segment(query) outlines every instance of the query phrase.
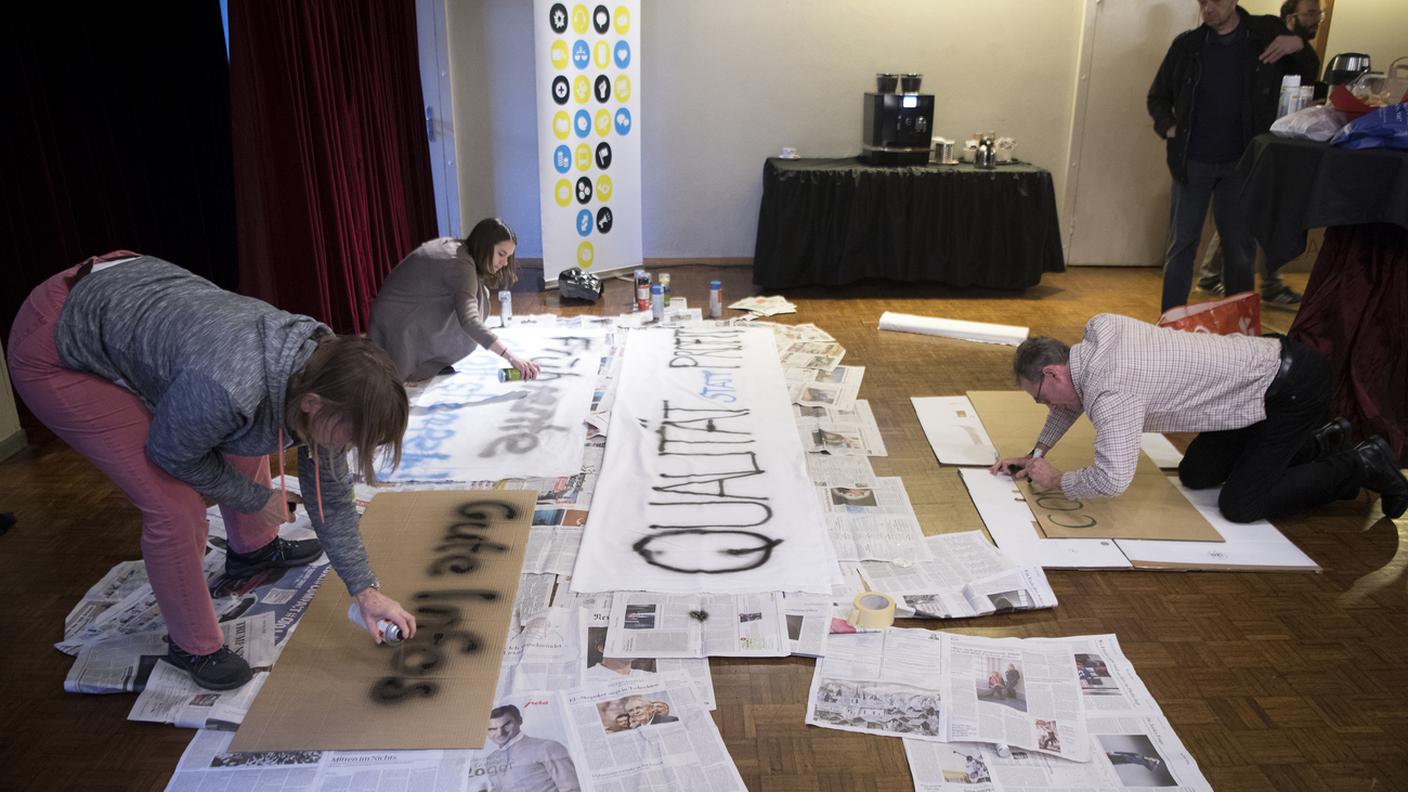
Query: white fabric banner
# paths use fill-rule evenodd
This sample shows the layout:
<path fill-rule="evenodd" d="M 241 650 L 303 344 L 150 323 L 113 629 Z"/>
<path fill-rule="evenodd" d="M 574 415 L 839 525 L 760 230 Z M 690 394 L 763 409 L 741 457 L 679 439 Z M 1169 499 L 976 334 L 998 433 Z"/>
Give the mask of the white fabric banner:
<path fill-rule="evenodd" d="M 630 332 L 608 435 L 607 450 L 571 584 L 575 591 L 738 592 L 781 591 L 828 593 L 838 568 L 815 491 L 807 472 L 771 330 L 761 328 L 683 327 Z"/>
<path fill-rule="evenodd" d="M 560 271 L 574 266 L 599 271 L 630 269 L 642 263 L 640 165 L 640 0 L 617 0 L 609 4 L 535 0 L 534 8 L 541 226 L 545 277 L 552 282 Z"/>
<path fill-rule="evenodd" d="M 455 374 L 436 378 L 414 399 L 398 470 L 380 473 L 388 482 L 478 481 L 512 478 L 571 476 L 581 472 L 586 431 L 584 420 L 590 407 L 601 360 L 608 350 L 603 330 L 500 330 L 500 339 L 519 356 L 537 362 L 542 370 L 537 380 L 499 382 L 498 373 L 507 366 L 503 359 L 482 348 L 455 364 Z"/>

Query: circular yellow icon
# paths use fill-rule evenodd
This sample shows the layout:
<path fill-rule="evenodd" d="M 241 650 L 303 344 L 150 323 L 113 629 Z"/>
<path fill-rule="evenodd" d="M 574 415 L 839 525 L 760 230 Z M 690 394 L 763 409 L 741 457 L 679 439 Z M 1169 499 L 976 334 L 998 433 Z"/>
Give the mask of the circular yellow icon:
<path fill-rule="evenodd" d="M 572 16 L 572 23 L 574 31 L 580 34 L 585 33 L 588 27 L 589 21 L 589 12 L 584 4 L 578 4 L 573 7 Z"/>
<path fill-rule="evenodd" d="M 586 104 L 591 95 L 591 83 L 585 75 L 578 75 L 575 79 L 573 85 L 573 93 L 575 101 L 579 104 Z"/>
<path fill-rule="evenodd" d="M 614 88 L 617 100 L 624 103 L 629 100 L 631 93 L 631 84 L 627 75 L 623 74 L 617 77 L 614 83 Z"/>
<path fill-rule="evenodd" d="M 591 147 L 587 143 L 582 143 L 577 146 L 575 150 L 575 163 L 578 170 L 587 171 L 591 166 L 593 160 Z"/>
<path fill-rule="evenodd" d="M 610 65 L 611 59 L 611 48 L 606 41 L 602 40 L 594 44 L 593 56 L 596 67 L 600 69 L 605 69 Z"/>
<path fill-rule="evenodd" d="M 605 174 L 601 174 L 596 181 L 596 191 L 595 196 L 601 203 L 610 200 L 612 192 L 612 182 L 609 176 Z"/>
<path fill-rule="evenodd" d="M 552 129 L 555 137 L 560 140 L 566 140 L 571 132 L 571 120 L 567 111 L 559 111 L 554 115 Z"/>
<path fill-rule="evenodd" d="M 597 112 L 595 119 L 595 130 L 599 136 L 605 137 L 610 133 L 612 126 L 612 117 L 610 111 L 602 109 Z"/>
<path fill-rule="evenodd" d="M 556 184 L 554 190 L 554 198 L 559 207 L 565 207 L 569 205 L 572 200 L 573 190 L 571 183 L 566 179 L 560 179 Z"/>
<path fill-rule="evenodd" d="M 567 45 L 564 41 L 558 40 L 552 43 L 550 49 L 550 59 L 554 68 L 559 69 L 563 69 L 567 66 L 569 59 L 569 53 Z"/>
<path fill-rule="evenodd" d="M 579 268 L 585 269 L 590 268 L 594 260 L 594 251 L 593 246 L 590 241 L 585 241 L 579 244 L 577 252 L 577 261 Z"/>
<path fill-rule="evenodd" d="M 625 6 L 619 6 L 615 9 L 614 16 L 614 24 L 615 30 L 619 35 L 624 35 L 630 30 L 630 14 L 628 10 Z"/>

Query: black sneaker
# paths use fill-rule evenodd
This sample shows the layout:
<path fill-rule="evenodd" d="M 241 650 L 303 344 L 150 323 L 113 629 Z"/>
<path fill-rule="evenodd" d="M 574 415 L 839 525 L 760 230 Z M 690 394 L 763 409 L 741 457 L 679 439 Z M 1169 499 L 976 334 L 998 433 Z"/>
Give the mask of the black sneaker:
<path fill-rule="evenodd" d="M 1200 280 L 1196 287 L 1198 292 L 1210 296 L 1221 297 L 1225 296 L 1225 287 L 1221 280 Z"/>
<path fill-rule="evenodd" d="M 246 578 L 270 569 L 282 569 L 306 565 L 317 559 L 323 552 L 320 542 L 316 539 L 311 539 L 291 541 L 276 537 L 273 541 L 261 548 L 246 554 L 227 550 L 225 565 L 226 574 L 231 577 Z"/>
<path fill-rule="evenodd" d="M 1283 283 L 1263 290 L 1261 299 L 1262 305 L 1266 307 L 1287 310 L 1297 310 L 1302 302 L 1302 295 Z"/>
<path fill-rule="evenodd" d="M 170 642 L 165 660 L 178 668 L 189 672 L 194 682 L 200 687 L 211 690 L 231 690 L 242 686 L 252 678 L 252 671 L 247 661 L 224 646 L 211 654 L 197 655 L 187 652 Z"/>
<path fill-rule="evenodd" d="M 1393 519 L 1401 517 L 1408 508 L 1408 481 L 1399 469 L 1391 447 L 1382 437 L 1376 435 L 1355 446 L 1354 451 L 1359 463 L 1363 487 L 1381 495 L 1381 507 L 1385 515 Z"/>
<path fill-rule="evenodd" d="M 1337 453 L 1345 448 L 1351 428 L 1349 421 L 1342 417 L 1337 417 L 1330 422 L 1313 432 L 1313 438 L 1316 450 L 1316 458 L 1322 458 Z"/>

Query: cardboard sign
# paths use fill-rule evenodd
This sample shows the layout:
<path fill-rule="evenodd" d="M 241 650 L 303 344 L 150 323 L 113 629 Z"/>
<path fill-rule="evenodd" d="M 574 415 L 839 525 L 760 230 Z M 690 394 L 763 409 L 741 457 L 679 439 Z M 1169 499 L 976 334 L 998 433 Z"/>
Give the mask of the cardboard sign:
<path fill-rule="evenodd" d="M 350 598 L 341 582 L 329 580 L 319 590 L 231 744 L 230 751 L 325 750 L 475 749 L 483 747 L 534 508 L 535 493 L 478 490 L 384 493 L 373 498 L 360 523 L 364 543 L 386 593 L 417 617 L 418 633 L 397 646 L 375 644 L 364 629 L 348 621 Z"/>
<path fill-rule="evenodd" d="M 1024 480 L 1017 485 L 1036 518 L 1039 530 L 1049 538 L 1153 539 L 1216 542 L 1224 541 L 1218 532 L 1172 484 L 1147 455 L 1141 453 L 1136 473 L 1128 489 L 1117 498 L 1067 499 L 1059 488 L 1047 491 Z M 1021 456 L 1031 449 L 1045 424 L 1048 411 L 1021 391 L 969 391 L 968 396 L 1001 458 Z M 1046 459 L 1063 473 L 1092 465 L 1094 457 L 1095 429 L 1083 415 L 1068 430 L 1057 445 L 1047 452 Z"/>

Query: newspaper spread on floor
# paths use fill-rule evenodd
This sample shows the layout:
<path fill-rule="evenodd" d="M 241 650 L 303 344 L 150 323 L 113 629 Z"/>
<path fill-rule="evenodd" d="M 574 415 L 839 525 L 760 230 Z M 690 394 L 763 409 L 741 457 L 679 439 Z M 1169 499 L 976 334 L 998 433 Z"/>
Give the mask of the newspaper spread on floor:
<path fill-rule="evenodd" d="M 824 482 L 818 486 L 817 493 L 826 516 L 829 534 L 839 560 L 846 561 L 880 560 L 913 563 L 930 560 L 930 550 L 900 477 L 878 477 L 869 482 L 855 482 L 843 479 Z"/>
<path fill-rule="evenodd" d="M 637 592 L 615 593 L 611 611 L 605 652 L 611 656 L 631 657 L 784 656 L 790 653 L 781 593 L 776 592 L 752 594 L 671 595 Z"/>
<path fill-rule="evenodd" d="M 1210 785 L 1122 651 L 1114 634 L 1056 639 L 1035 639 L 1067 644 L 1072 649 L 1087 717 L 1092 761 L 1080 763 L 1007 746 L 970 743 L 939 743 L 905 739 L 905 747 L 917 792 L 1029 792 L 1035 790 L 1058 792 L 1123 792 L 1133 789 L 1156 789 L 1174 792 L 1212 792 Z"/>
<path fill-rule="evenodd" d="M 999 612 L 1054 607 L 1058 603 L 1041 566 L 1021 566 L 988 541 L 980 530 L 924 537 L 923 541 L 929 550 L 928 559 L 902 564 L 868 560 L 862 564 L 862 573 L 871 589 L 889 594 L 897 599 L 897 613 L 904 617 L 931 618 L 968 618 Z"/>
<path fill-rule="evenodd" d="M 807 723 L 837 729 L 944 742 L 964 741 L 999 743 L 1057 755 L 1084 762 L 1090 759 L 1082 697 L 1071 669 L 1076 661 L 1068 644 L 1030 639 L 991 639 L 936 632 L 892 628 L 870 633 L 830 636 L 826 656 L 817 662 L 808 705 Z"/>

